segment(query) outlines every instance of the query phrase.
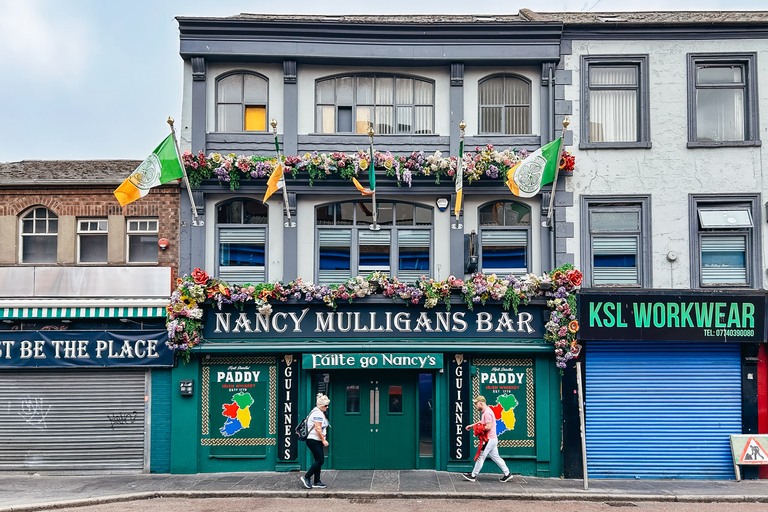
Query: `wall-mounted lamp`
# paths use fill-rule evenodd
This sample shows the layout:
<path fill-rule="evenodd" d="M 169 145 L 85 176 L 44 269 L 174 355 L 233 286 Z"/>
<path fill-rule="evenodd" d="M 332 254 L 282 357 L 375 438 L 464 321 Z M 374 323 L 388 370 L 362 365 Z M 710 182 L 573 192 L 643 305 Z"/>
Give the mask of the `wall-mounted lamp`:
<path fill-rule="evenodd" d="M 179 387 L 181 396 L 193 396 L 194 388 L 194 382 L 193 378 L 188 380 L 179 380 Z"/>
<path fill-rule="evenodd" d="M 168 239 L 164 238 L 160 238 L 158 241 L 158 244 L 161 250 L 165 251 L 167 248 L 169 244 L 169 243 Z"/>
<path fill-rule="evenodd" d="M 443 197 L 436 199 L 436 204 L 440 212 L 444 212 L 446 210 L 450 203 L 449 199 Z"/>

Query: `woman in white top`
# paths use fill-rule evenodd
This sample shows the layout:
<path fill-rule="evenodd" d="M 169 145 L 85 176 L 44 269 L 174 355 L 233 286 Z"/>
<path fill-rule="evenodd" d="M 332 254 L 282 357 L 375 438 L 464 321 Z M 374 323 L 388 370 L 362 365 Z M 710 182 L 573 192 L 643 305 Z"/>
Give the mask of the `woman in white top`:
<path fill-rule="evenodd" d="M 312 453 L 315 461 L 310 467 L 307 473 L 301 477 L 301 481 L 305 488 L 310 489 L 313 487 L 324 488 L 327 486 L 320 480 L 321 468 L 324 462 L 324 448 L 329 444 L 327 440 L 326 433 L 329 424 L 325 413 L 329 407 L 330 400 L 325 394 L 318 393 L 316 399 L 316 406 L 310 413 L 307 419 L 308 436 L 306 442 L 308 447 Z M 309 480 L 314 476 L 314 484 Z"/>

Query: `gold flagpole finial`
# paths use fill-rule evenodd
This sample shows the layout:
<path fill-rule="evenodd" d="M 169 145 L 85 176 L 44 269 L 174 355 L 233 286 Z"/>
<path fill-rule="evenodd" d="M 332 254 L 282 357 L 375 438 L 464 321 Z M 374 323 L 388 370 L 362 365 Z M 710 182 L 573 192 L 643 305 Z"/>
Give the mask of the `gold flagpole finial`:
<path fill-rule="evenodd" d="M 367 133 L 372 143 L 375 133 L 374 130 L 372 126 L 373 125 L 369 125 L 369 128 Z"/>
<path fill-rule="evenodd" d="M 466 127 L 466 123 L 462 120 L 459 125 L 460 130 L 463 131 L 464 131 Z"/>
<path fill-rule="evenodd" d="M 272 125 L 273 132 L 276 136 L 277 132 L 277 121 L 273 118 L 270 123 L 271 127 Z"/>
<path fill-rule="evenodd" d="M 167 123 L 171 126 L 173 126 L 174 122 L 174 120 L 173 118 L 169 116 L 167 119 Z"/>
<path fill-rule="evenodd" d="M 570 122 L 568 117 L 565 117 L 562 123 L 564 129 L 567 129 L 568 125 L 569 127 Z"/>

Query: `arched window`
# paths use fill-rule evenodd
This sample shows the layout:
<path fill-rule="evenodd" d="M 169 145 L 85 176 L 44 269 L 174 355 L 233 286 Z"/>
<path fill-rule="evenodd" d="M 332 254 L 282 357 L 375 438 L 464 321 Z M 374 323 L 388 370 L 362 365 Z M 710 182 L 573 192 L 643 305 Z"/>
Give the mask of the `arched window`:
<path fill-rule="evenodd" d="M 57 248 L 58 216 L 51 211 L 41 206 L 32 209 L 21 218 L 20 241 L 20 254 L 22 263 L 32 263 L 55 264 L 57 260 Z"/>
<path fill-rule="evenodd" d="M 353 276 L 366 275 L 374 271 L 381 271 L 409 282 L 415 281 L 422 275 L 431 276 L 432 208 L 403 202 L 378 202 L 378 222 L 381 227 L 377 232 L 368 228 L 373 222 L 370 202 L 351 201 L 324 205 L 316 208 L 317 248 L 317 282 L 324 284 L 341 282 Z"/>
<path fill-rule="evenodd" d="M 263 132 L 267 131 L 268 80 L 263 76 L 247 72 L 238 72 L 225 75 L 216 80 L 216 132 L 237 132 L 250 131 Z"/>
<path fill-rule="evenodd" d="M 527 205 L 510 201 L 495 201 L 480 207 L 479 212 L 480 250 L 480 269 L 486 273 L 495 273 L 505 275 L 526 273 L 530 271 L 531 217 L 531 209 Z"/>
<path fill-rule="evenodd" d="M 366 133 L 372 124 L 377 134 L 434 134 L 434 83 L 428 80 L 406 76 L 390 75 L 348 75 L 321 79 L 316 82 L 316 133 Z"/>
<path fill-rule="evenodd" d="M 217 273 L 221 279 L 228 282 L 242 284 L 247 283 L 256 284 L 266 282 L 266 249 L 268 214 L 267 206 L 255 200 L 237 198 L 217 204 L 216 223 L 217 249 Z"/>
<path fill-rule="evenodd" d="M 518 135 L 531 133 L 531 82 L 525 79 L 514 75 L 497 75 L 480 80 L 478 92 L 480 134 L 495 134 Z"/>

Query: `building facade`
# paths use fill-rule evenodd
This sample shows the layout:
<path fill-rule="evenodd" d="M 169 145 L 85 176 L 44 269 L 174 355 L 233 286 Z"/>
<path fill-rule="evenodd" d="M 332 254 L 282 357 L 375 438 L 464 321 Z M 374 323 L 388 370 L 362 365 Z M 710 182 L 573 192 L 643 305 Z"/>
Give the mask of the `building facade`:
<path fill-rule="evenodd" d="M 762 135 L 768 99 L 760 93 L 768 22 L 763 13 L 540 13 L 524 10 L 506 16 L 235 16 L 228 18 L 178 18 L 184 71 L 182 142 L 203 227 L 194 227 L 187 197 L 181 195 L 180 275 L 199 269 L 230 283 L 311 282 L 328 285 L 379 271 L 411 282 L 420 278 L 471 280 L 474 272 L 538 276 L 569 263 L 584 272 L 579 309 L 586 395 L 588 471 L 592 477 L 729 477 L 728 434 L 768 430 L 765 337 Z M 225 303 L 204 313 L 204 343 L 192 351 L 190 361 L 173 369 L 173 387 L 193 385 L 193 395 L 172 392 L 171 472 L 286 470 L 307 467 L 308 455 L 290 434 L 320 391 L 331 396 L 331 468 L 467 470 L 475 447 L 459 427 L 471 423 L 471 395 L 513 396 L 515 407 L 493 404 L 514 413 L 514 427 L 502 420 L 502 453 L 515 473 L 543 476 L 581 476 L 575 369 L 569 362 L 561 379 L 550 342 L 544 340 L 551 307 L 541 297 L 515 310 L 493 300 L 471 309 L 456 293 L 448 310 L 372 297 L 333 306 L 292 297 L 262 314 L 254 301 L 241 310 Z M 529 199 L 511 195 L 488 147 L 533 151 L 562 135 L 565 148 L 576 157 L 576 171 L 560 174 L 549 223 L 550 185 Z M 441 156 L 458 156 L 462 137 L 465 150 L 491 162 L 465 187 L 458 217 L 453 174 L 439 174 Z M 360 197 L 346 170 L 366 182 L 359 152 L 369 150 L 371 127 L 375 149 L 385 155 L 377 163 L 375 220 L 370 197 Z M 285 158 L 286 188 L 263 203 L 267 172 L 258 167 L 275 156 L 275 137 Z M 353 170 L 340 153 L 357 156 Z"/>
<path fill-rule="evenodd" d="M 170 384 L 173 355 L 166 345 L 165 305 L 178 269 L 179 233 L 179 188 L 176 182 L 152 191 L 144 200 L 121 208 L 111 193 L 140 162 L 130 161 L 25 161 L 0 165 L 3 177 L 0 187 L 0 391 L 5 406 L 0 414 L 0 470 L 23 471 L 169 471 Z M 164 238 L 164 250 L 157 244 Z"/>

